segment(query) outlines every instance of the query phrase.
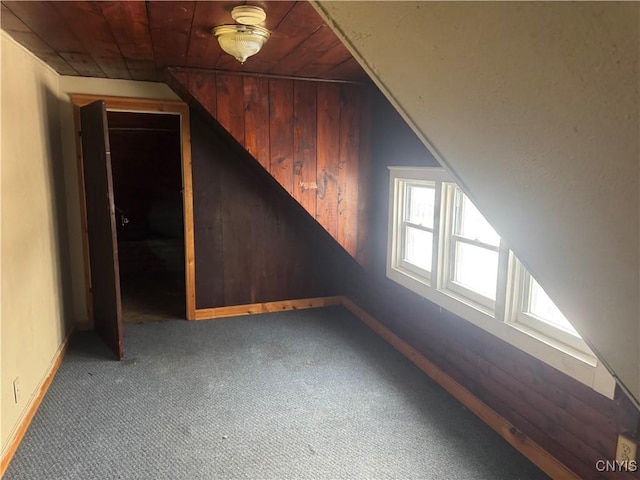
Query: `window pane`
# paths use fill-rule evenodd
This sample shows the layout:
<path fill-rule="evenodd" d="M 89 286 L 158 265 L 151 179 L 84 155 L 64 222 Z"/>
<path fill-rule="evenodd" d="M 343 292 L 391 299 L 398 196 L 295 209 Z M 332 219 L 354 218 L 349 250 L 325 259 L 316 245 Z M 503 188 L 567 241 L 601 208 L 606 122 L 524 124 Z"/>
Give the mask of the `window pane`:
<path fill-rule="evenodd" d="M 467 288 L 475 292 L 491 299 L 495 300 L 496 296 L 498 265 L 498 252 L 460 242 L 456 242 L 455 248 L 454 269 L 453 280 Z"/>
<path fill-rule="evenodd" d="M 434 221 L 435 189 L 432 187 L 427 187 L 412 185 L 407 185 L 407 220 L 412 223 L 424 226 L 433 229 Z"/>
<path fill-rule="evenodd" d="M 578 333 L 538 283 L 531 277 L 529 304 L 529 312 L 547 323 L 579 336 Z"/>
<path fill-rule="evenodd" d="M 405 238 L 404 260 L 425 270 L 430 272 L 432 265 L 432 257 L 433 237 L 432 233 L 410 227 L 407 227 Z"/>
<path fill-rule="evenodd" d="M 456 219 L 456 234 L 463 236 L 470 239 L 480 241 L 495 246 L 499 246 L 500 242 L 500 238 L 497 233 L 475 206 L 469 199 L 460 189 L 456 189 L 457 205 L 459 206 L 458 211 L 459 218 Z"/>

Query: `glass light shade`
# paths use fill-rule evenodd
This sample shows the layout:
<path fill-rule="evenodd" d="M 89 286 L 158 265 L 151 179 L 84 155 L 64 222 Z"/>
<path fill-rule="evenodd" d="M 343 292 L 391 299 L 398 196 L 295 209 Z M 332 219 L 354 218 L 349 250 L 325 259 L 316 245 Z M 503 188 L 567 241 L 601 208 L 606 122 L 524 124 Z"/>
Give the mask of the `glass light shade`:
<path fill-rule="evenodd" d="M 258 26 L 232 25 L 222 25 L 213 29 L 213 33 L 217 38 L 222 49 L 227 53 L 231 55 L 241 63 L 245 62 L 247 58 L 259 52 L 270 35 L 269 31 L 262 27 Z"/>

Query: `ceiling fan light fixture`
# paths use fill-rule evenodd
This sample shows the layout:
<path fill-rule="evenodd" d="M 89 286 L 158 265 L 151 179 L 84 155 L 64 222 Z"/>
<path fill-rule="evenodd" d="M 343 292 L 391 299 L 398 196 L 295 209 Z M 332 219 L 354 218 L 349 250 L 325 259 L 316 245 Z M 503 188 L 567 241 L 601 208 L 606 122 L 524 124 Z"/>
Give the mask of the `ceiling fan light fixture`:
<path fill-rule="evenodd" d="M 225 25 L 221 25 L 212 29 L 212 34 L 217 38 L 222 50 L 231 55 L 235 58 L 242 64 L 251 56 L 259 52 L 270 36 L 270 32 L 265 28 L 259 25 L 266 19 L 266 13 L 259 7 L 245 5 L 235 7 L 232 11 L 232 16 L 239 24 Z"/>

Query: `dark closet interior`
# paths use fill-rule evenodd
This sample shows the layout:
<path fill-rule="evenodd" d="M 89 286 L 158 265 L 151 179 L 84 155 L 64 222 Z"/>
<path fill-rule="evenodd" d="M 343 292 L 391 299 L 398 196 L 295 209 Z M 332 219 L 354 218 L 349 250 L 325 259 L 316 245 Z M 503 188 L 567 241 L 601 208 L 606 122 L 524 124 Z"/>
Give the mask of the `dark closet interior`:
<path fill-rule="evenodd" d="M 121 112 L 109 111 L 108 116 L 109 134 L 115 203 L 120 279 L 124 322 L 134 323 L 169 318 L 185 318 L 184 224 L 183 217 L 181 157 L 180 115 Z"/>

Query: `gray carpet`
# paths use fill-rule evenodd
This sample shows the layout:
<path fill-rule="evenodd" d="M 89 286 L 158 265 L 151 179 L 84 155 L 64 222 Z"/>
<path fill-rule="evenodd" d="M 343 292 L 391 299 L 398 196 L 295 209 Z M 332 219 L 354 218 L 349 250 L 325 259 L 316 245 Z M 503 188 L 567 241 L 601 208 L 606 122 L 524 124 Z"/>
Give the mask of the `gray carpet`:
<path fill-rule="evenodd" d="M 539 479 L 548 477 L 342 307 L 336 307 L 199 322 L 173 321 L 125 326 L 126 361 L 114 362 L 92 332 L 76 335 L 53 383 L 5 475 L 6 480 L 169 479 L 268 478 L 317 479 Z"/>

